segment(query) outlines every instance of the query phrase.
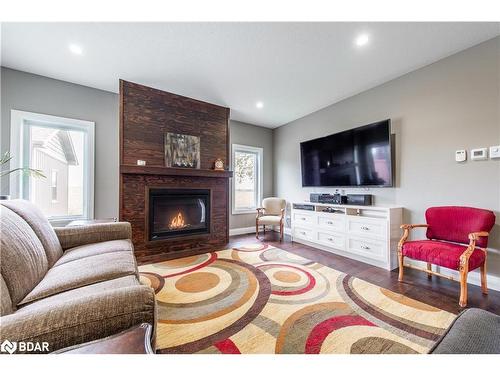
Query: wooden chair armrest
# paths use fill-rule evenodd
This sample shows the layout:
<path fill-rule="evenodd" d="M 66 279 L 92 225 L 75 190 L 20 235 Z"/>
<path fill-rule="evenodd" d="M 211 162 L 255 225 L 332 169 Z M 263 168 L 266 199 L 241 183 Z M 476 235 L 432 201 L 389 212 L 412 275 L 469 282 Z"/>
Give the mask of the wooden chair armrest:
<path fill-rule="evenodd" d="M 257 213 L 256 217 L 257 219 L 261 216 L 262 216 L 265 210 L 265 209 L 261 207 L 257 207 L 259 208 L 256 208 Z"/>
<path fill-rule="evenodd" d="M 406 229 L 410 230 L 416 228 L 427 228 L 430 226 L 427 224 L 404 224 L 399 227 L 402 229 Z"/>
<path fill-rule="evenodd" d="M 489 233 L 484 231 L 480 232 L 474 232 L 469 234 L 468 236 L 469 240 L 476 240 L 480 237 L 485 237 L 489 236 Z"/>
<path fill-rule="evenodd" d="M 426 228 L 430 225 L 424 224 L 404 224 L 399 227 L 404 230 L 403 234 L 398 244 L 398 251 L 401 252 L 404 244 L 409 236 L 411 230 L 415 228 Z"/>
<path fill-rule="evenodd" d="M 281 217 L 283 220 L 285 213 L 286 209 L 284 208 L 282 209 L 281 210 Z"/>
<path fill-rule="evenodd" d="M 466 250 L 461 254 L 460 259 L 460 265 L 461 269 L 466 266 L 468 267 L 468 261 L 470 257 L 476 248 L 476 240 L 480 237 L 484 237 L 489 236 L 488 232 L 481 231 L 483 232 L 473 232 L 468 235 L 468 237 L 470 241 L 468 246 Z M 486 248 L 482 250 L 486 251 Z"/>

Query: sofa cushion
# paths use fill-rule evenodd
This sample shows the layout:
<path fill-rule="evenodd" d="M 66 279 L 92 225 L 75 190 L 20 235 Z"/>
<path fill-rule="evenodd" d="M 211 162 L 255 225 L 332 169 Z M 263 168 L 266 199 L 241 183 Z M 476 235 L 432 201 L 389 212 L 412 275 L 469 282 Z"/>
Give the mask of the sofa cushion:
<path fill-rule="evenodd" d="M 37 310 L 44 306 L 56 305 L 62 303 L 71 303 L 71 301 L 88 295 L 97 294 L 104 292 L 110 292 L 116 289 L 121 288 L 141 285 L 140 281 L 134 275 L 130 275 L 104 281 L 70 290 L 44 298 L 21 307 L 18 311 L 22 311 L 25 313 Z"/>
<path fill-rule="evenodd" d="M 144 322 L 149 323 L 154 327 L 155 321 L 155 297 L 152 289 L 143 285 L 131 285 L 133 286 L 117 287 L 109 290 L 77 292 L 70 299 L 63 293 L 52 297 L 50 304 L 43 300 L 36 302 L 20 309 L 16 313 L 8 315 L 2 318 L 2 329 L 0 333 L 0 340 L 43 342 L 48 342 L 50 351 L 54 351 L 65 347 L 106 337 Z"/>
<path fill-rule="evenodd" d="M 487 311 L 475 308 L 471 308 L 463 311 L 453 322 L 446 332 L 430 351 L 433 354 L 500 354 L 500 316 Z"/>
<path fill-rule="evenodd" d="M 23 218 L 30 226 L 36 234 L 41 242 L 45 251 L 47 258 L 49 268 L 62 256 L 62 248 L 55 232 L 53 228 L 46 217 L 39 208 L 29 201 L 17 199 L 19 200 L 6 200 L 1 203 Z"/>
<path fill-rule="evenodd" d="M 6 315 L 11 313 L 14 311 L 12 301 L 10 297 L 10 293 L 5 282 L 3 278 L 0 273 L 0 295 L 1 303 L 0 316 Z"/>
<path fill-rule="evenodd" d="M 42 244 L 33 230 L 25 220 L 8 208 L 0 205 L 0 213 L 1 219 L 0 230 L 1 246 L 1 260 L 0 264 L 1 274 L 9 291 L 13 304 L 16 305 L 40 282 L 47 272 L 48 268 L 47 258 Z"/>
<path fill-rule="evenodd" d="M 403 255 L 412 259 L 428 262 L 437 265 L 455 270 L 459 270 L 460 257 L 467 248 L 467 246 L 446 242 L 431 240 L 421 240 L 419 241 L 409 241 L 404 243 L 402 251 Z M 478 268 L 484 263 L 485 257 L 485 252 L 479 249 L 475 249 L 469 259 L 469 271 Z"/>
<path fill-rule="evenodd" d="M 120 251 L 133 251 L 133 246 L 130 240 L 115 240 L 113 241 L 108 241 L 97 243 L 79 246 L 66 250 L 63 255 L 55 264 L 55 267 L 65 263 L 76 260 L 91 256 L 108 253 Z"/>
<path fill-rule="evenodd" d="M 63 264 L 51 268 L 40 282 L 18 305 L 19 306 L 56 294 L 84 286 L 129 275 L 137 275 L 137 269 L 133 253 L 128 251 L 121 251 L 119 252 L 107 253 L 79 259 Z"/>

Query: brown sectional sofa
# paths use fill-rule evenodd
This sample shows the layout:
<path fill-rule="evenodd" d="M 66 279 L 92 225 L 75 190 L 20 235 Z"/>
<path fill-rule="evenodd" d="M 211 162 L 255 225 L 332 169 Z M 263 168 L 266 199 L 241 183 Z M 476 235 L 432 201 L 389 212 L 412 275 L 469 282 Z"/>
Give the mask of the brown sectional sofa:
<path fill-rule="evenodd" d="M 131 239 L 131 228 L 129 223 L 112 223 L 60 228 L 53 228 L 37 207 L 24 200 L 0 201 L 1 218 L 0 277 L 1 311 L 0 316 L 0 342 L 7 340 L 14 342 L 48 342 L 50 351 L 101 338 L 117 333 L 132 326 L 145 322 L 155 326 L 155 299 L 153 289 L 140 284 Z"/>

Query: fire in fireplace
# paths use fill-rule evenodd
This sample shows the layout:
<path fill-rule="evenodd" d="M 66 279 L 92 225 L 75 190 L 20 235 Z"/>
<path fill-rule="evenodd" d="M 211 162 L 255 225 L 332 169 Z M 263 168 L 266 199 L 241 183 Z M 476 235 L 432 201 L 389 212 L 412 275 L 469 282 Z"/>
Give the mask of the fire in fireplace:
<path fill-rule="evenodd" d="M 157 240 L 196 234 L 210 233 L 210 190 L 206 189 L 183 189 L 155 188 L 149 190 L 149 240 Z"/>

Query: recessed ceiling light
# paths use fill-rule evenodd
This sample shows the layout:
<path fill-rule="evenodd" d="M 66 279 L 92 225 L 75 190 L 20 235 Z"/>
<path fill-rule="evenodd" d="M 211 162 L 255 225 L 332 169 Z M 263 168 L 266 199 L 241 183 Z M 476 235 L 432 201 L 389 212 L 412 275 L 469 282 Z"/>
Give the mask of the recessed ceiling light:
<path fill-rule="evenodd" d="M 258 109 L 262 109 L 264 105 L 263 102 L 259 101 L 256 103 L 256 106 Z"/>
<path fill-rule="evenodd" d="M 369 36 L 366 34 L 361 34 L 355 39 L 355 43 L 358 47 L 365 46 L 369 41 Z"/>
<path fill-rule="evenodd" d="M 69 45 L 69 50 L 74 54 L 78 55 L 82 55 L 83 53 L 83 48 L 81 46 L 72 43 L 72 44 Z"/>

